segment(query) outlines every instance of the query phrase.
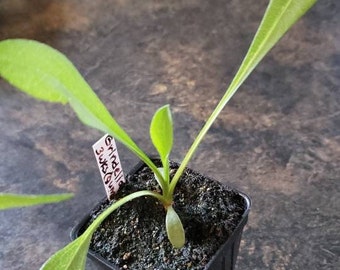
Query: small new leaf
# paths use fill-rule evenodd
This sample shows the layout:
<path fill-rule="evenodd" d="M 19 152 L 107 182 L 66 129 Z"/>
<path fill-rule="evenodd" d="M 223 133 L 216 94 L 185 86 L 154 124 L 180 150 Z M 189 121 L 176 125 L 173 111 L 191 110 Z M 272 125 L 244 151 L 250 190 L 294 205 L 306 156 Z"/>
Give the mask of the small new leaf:
<path fill-rule="evenodd" d="M 73 194 L 68 193 L 62 194 L 40 195 L 24 195 L 16 194 L 4 193 L 0 193 L 0 210 L 13 208 L 31 206 L 35 205 L 53 203 L 60 202 L 66 200 L 67 200 L 73 197 Z"/>
<path fill-rule="evenodd" d="M 184 246 L 185 242 L 185 234 L 182 223 L 178 215 L 175 211 L 171 205 L 167 210 L 166 217 L 166 229 L 169 240 L 173 246 L 173 247 L 178 248 L 180 248 Z"/>
<path fill-rule="evenodd" d="M 162 161 L 169 158 L 168 157 L 172 148 L 173 142 L 173 125 L 171 113 L 169 105 L 165 105 L 157 110 L 152 119 L 150 127 L 150 133 L 151 139 L 160 156 Z"/>
<path fill-rule="evenodd" d="M 164 181 L 158 180 L 162 188 L 164 194 L 168 194 L 168 183 L 170 182 L 169 171 L 169 157 L 173 144 L 173 124 L 172 117 L 169 105 L 165 105 L 157 110 L 152 119 L 150 126 L 150 136 L 152 141 L 160 156 L 164 170 L 163 175 Z"/>

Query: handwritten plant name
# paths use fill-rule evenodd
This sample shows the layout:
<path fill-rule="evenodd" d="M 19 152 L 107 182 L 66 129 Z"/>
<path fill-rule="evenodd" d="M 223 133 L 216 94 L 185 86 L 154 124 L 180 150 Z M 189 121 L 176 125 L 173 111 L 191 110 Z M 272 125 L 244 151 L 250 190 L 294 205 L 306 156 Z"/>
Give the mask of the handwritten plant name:
<path fill-rule="evenodd" d="M 93 149 L 101 175 L 104 185 L 108 199 L 112 201 L 113 197 L 119 189 L 122 184 L 125 183 L 125 179 L 118 153 L 115 141 L 113 137 L 108 134 L 104 136 L 93 145 Z"/>

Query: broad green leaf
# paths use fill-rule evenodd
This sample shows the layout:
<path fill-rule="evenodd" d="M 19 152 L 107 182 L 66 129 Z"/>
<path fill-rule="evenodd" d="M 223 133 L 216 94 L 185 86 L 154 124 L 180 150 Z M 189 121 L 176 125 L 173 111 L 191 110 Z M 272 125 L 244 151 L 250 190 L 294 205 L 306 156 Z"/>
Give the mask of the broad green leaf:
<path fill-rule="evenodd" d="M 73 194 L 68 193 L 62 194 L 40 195 L 26 195 L 16 194 L 4 193 L 0 193 L 0 210 L 12 208 L 14 208 L 30 206 L 42 204 L 54 203 L 62 201 L 67 200 L 73 197 Z"/>
<path fill-rule="evenodd" d="M 164 203 L 164 198 L 158 193 L 146 190 L 143 190 L 130 194 L 114 203 L 107 209 L 96 218 L 93 222 L 82 235 L 73 241 L 62 249 L 57 252 L 48 259 L 40 269 L 43 270 L 83 270 L 85 266 L 86 257 L 91 239 L 92 235 L 98 227 L 105 219 L 109 215 L 118 208 L 129 201 L 139 197 L 147 196 L 151 196 L 156 198 Z"/>
<path fill-rule="evenodd" d="M 165 180 L 167 184 L 169 181 L 169 155 L 171 151 L 173 144 L 173 125 L 171 113 L 169 105 L 165 105 L 157 110 L 152 119 L 150 126 L 150 136 L 152 141 L 160 156 L 163 166 Z"/>
<path fill-rule="evenodd" d="M 249 75 L 268 52 L 289 29 L 292 25 L 312 7 L 316 2 L 316 0 L 271 0 L 267 8 L 261 23 L 245 57 L 239 69 L 225 93 L 189 149 L 180 167 L 177 171 L 172 181 L 170 191 L 172 193 L 180 177 L 192 156 L 205 135 L 222 110 Z"/>
<path fill-rule="evenodd" d="M 47 45 L 32 40 L 16 39 L 10 39 L 0 42 L 0 75 L 10 83 L 22 91 L 36 98 L 50 102 L 69 103 L 79 118 L 84 124 L 110 134 L 123 143 L 157 173 L 157 168 L 148 157 L 132 140 L 124 130 L 120 127 L 100 100 L 74 66 L 63 54 Z"/>
<path fill-rule="evenodd" d="M 184 246 L 185 242 L 185 234 L 182 223 L 178 215 L 175 211 L 171 205 L 167 210 L 166 217 L 166 229 L 169 240 L 174 247 L 176 248 L 180 248 Z"/>
<path fill-rule="evenodd" d="M 91 239 L 92 233 L 91 236 L 84 234 L 78 238 L 50 257 L 40 269 L 43 270 L 73 270 L 75 269 L 80 270 L 85 269 L 86 257 L 89 246 Z"/>

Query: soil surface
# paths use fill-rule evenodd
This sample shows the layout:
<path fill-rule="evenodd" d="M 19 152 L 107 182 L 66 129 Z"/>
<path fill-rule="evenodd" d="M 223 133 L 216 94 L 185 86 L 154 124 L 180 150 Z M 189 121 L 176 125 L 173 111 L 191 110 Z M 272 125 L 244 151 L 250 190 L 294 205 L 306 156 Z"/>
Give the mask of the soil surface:
<path fill-rule="evenodd" d="M 246 201 L 236 192 L 214 180 L 205 177 L 187 168 L 178 184 L 174 201 L 174 207 L 181 219 L 186 233 L 186 245 L 180 249 L 173 249 L 167 238 L 165 226 L 165 211 L 163 205 L 154 198 L 144 197 L 136 199 L 128 203 L 109 216 L 94 233 L 90 247 L 94 251 L 109 261 L 118 265 L 120 269 L 169 269 L 203 269 L 217 250 L 229 237 L 241 219 L 246 207 Z M 149 168 L 143 167 L 135 173 L 128 176 L 128 180 L 118 193 L 115 199 L 119 199 L 125 195 L 135 191 L 145 189 L 158 190 L 153 174 Z M 111 204 L 106 200 L 91 213 L 91 221 Z M 172 163 L 172 174 L 176 169 L 176 164 Z"/>

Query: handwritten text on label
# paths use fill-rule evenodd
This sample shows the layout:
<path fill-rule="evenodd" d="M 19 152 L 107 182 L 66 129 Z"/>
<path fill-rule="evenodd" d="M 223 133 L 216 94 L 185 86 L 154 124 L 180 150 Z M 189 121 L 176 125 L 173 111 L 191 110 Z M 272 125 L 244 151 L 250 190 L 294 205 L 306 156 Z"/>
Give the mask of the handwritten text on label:
<path fill-rule="evenodd" d="M 108 199 L 111 200 L 116 192 L 118 191 L 120 186 L 125 183 L 125 179 L 124 175 L 120 161 L 115 141 L 112 136 L 107 134 L 95 143 L 92 147 L 96 157 L 97 162 L 101 175 L 105 188 Z"/>

